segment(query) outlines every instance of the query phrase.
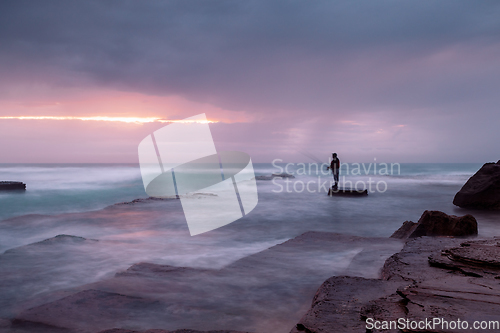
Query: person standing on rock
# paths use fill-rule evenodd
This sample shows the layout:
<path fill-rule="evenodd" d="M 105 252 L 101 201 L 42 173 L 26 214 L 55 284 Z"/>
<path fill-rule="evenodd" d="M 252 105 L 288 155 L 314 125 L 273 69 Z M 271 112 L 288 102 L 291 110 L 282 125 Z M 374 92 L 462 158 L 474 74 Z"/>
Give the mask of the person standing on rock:
<path fill-rule="evenodd" d="M 340 161 L 338 158 L 336 153 L 332 153 L 332 160 L 329 167 L 326 168 L 332 170 L 333 177 L 335 184 L 336 185 L 332 186 L 336 188 L 338 186 L 339 178 L 340 165 Z"/>

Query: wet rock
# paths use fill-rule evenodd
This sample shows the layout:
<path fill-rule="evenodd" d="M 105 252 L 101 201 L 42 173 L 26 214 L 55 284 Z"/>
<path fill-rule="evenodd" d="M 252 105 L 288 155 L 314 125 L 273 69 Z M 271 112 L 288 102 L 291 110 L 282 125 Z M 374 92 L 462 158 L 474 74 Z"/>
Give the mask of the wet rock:
<path fill-rule="evenodd" d="M 337 196 L 360 197 L 367 196 L 368 194 L 368 190 L 366 189 L 362 189 L 360 190 L 351 188 L 334 187 L 330 188 L 329 187 L 328 196 Z"/>
<path fill-rule="evenodd" d="M 292 330 L 291 333 L 306 332 L 341 332 L 345 333 L 354 332 L 365 332 L 365 325 L 360 315 L 363 306 L 373 299 L 379 298 L 391 293 L 398 285 L 384 281 L 375 279 L 368 279 L 357 277 L 338 276 L 330 278 L 321 285 L 313 299 L 311 308 Z"/>
<path fill-rule="evenodd" d="M 500 274 L 500 255 L 499 238 L 482 240 L 469 240 L 465 242 L 457 238 L 447 237 L 419 237 L 408 241 L 402 251 L 390 257 L 386 262 L 382 271 L 382 279 L 366 279 L 350 277 L 334 277 L 329 279 L 321 286 L 313 300 L 311 308 L 291 332 L 423 332 L 456 332 L 457 330 L 438 325 L 429 330 L 407 329 L 393 329 L 385 330 L 369 329 L 366 325 L 367 319 L 383 322 L 394 322 L 400 318 L 404 320 L 423 321 L 427 319 L 438 318 L 448 322 L 460 320 L 465 321 L 470 325 L 475 321 L 497 321 L 500 310 L 500 285 L 497 278 Z"/>
<path fill-rule="evenodd" d="M 429 256 L 429 262 L 431 266 L 443 268 L 458 271 L 465 275 L 478 277 L 482 277 L 486 275 L 497 277 L 500 273 L 500 252 L 499 239 L 486 240 L 465 242 L 458 247 L 443 250 L 440 254 L 436 254 Z"/>
<path fill-rule="evenodd" d="M 151 327 L 173 330 L 183 326 L 202 331 L 219 329 L 258 332 L 285 332 L 295 325 L 307 309 L 319 285 L 332 275 L 347 274 L 369 277 L 377 277 L 385 259 L 401 249 L 404 243 L 399 240 L 383 238 L 368 238 L 325 232 L 308 232 L 275 246 L 240 259 L 220 269 L 205 269 L 173 266 L 142 262 L 133 265 L 112 277 L 74 288 L 62 297 L 50 294 L 51 301 L 47 301 L 47 294 L 36 300 L 36 304 L 22 309 L 15 315 L 16 319 L 68 328 L 75 332 L 93 333 L 112 328 L 134 329 L 142 332 Z"/>
<path fill-rule="evenodd" d="M 145 198 L 141 198 L 135 199 L 129 202 L 123 202 L 117 203 L 114 205 L 130 205 L 134 204 L 151 202 L 156 201 L 165 201 L 178 199 L 178 196 L 171 196 L 173 197 L 163 198 L 151 197 Z"/>
<path fill-rule="evenodd" d="M 255 179 L 258 180 L 263 180 L 268 181 L 266 180 L 271 180 L 275 177 L 269 176 L 256 176 Z"/>
<path fill-rule="evenodd" d="M 30 244 L 16 248 L 10 249 L 5 251 L 4 254 L 11 254 L 29 251 L 35 249 L 42 247 L 49 246 L 60 246 L 74 244 L 78 245 L 81 244 L 87 244 L 99 241 L 95 239 L 87 239 L 82 237 L 63 234 L 61 234 L 54 237 L 38 242 Z"/>
<path fill-rule="evenodd" d="M 295 178 L 295 176 L 291 174 L 284 173 L 281 173 L 277 174 L 273 174 L 270 176 L 256 176 L 255 179 L 258 180 L 271 180 L 275 178 L 287 178 L 291 179 Z"/>
<path fill-rule="evenodd" d="M 94 289 L 88 289 L 52 302 L 31 308 L 25 311 L 21 317 L 15 319 L 28 322 L 65 328 L 74 331 L 75 327 L 84 332 L 95 332 L 102 326 L 112 327 L 121 324 L 126 324 L 135 319 L 134 312 L 141 311 L 141 314 L 149 313 L 151 317 L 150 320 L 163 311 L 164 307 L 157 300 L 134 296 L 126 295 Z M 51 312 L 57 308 L 58 315 L 57 324 L 55 324 Z M 126 316 L 122 309 L 127 309 L 131 310 Z M 87 311 L 74 311 L 75 308 L 85 309 Z M 88 313 L 93 313 L 92 320 L 89 320 Z"/>
<path fill-rule="evenodd" d="M 0 181 L 0 191 L 6 191 L 19 190 L 23 191 L 26 190 L 26 184 L 22 183 L 24 182 L 12 181 Z"/>
<path fill-rule="evenodd" d="M 440 254 L 445 249 L 459 246 L 463 239 L 448 237 L 441 237 L 437 238 L 431 237 L 419 237 L 421 238 L 410 239 L 405 245 L 403 249 L 386 260 L 381 273 L 381 279 L 389 281 L 399 281 L 407 283 L 419 283 L 429 278 L 429 272 L 433 272 L 434 278 L 438 274 L 443 274 L 442 277 L 444 278 L 449 276 L 448 272 L 441 269 L 430 269 L 429 261 L 429 257 L 435 254 Z"/>
<path fill-rule="evenodd" d="M 404 222 L 402 226 L 390 237 L 402 239 L 419 237 L 424 236 L 466 236 L 477 235 L 477 220 L 470 214 L 460 217 L 446 214 L 440 211 L 425 211 L 417 223 L 409 221 Z"/>
<path fill-rule="evenodd" d="M 396 292 L 401 297 L 399 301 L 405 304 L 405 317 L 420 320 L 431 317 L 443 318 L 448 321 L 460 319 L 472 322 L 476 320 L 492 320 L 500 310 L 500 286 L 495 278 L 500 271 L 498 265 L 498 251 L 496 247 L 497 239 L 481 240 L 473 240 L 462 243 L 457 239 L 449 239 L 439 243 L 442 245 L 449 244 L 436 251 L 436 246 L 431 245 L 436 239 L 425 237 L 409 242 L 399 255 L 401 265 L 386 265 L 384 268 L 387 279 L 397 280 L 410 277 L 412 284 L 400 286 Z M 416 255 L 420 258 L 419 265 L 412 267 Z M 441 327 L 436 331 L 451 332 L 456 330 L 446 329 Z M 426 256 L 429 266 L 421 265 Z M 401 262 L 411 263 L 409 265 Z"/>
<path fill-rule="evenodd" d="M 465 208 L 489 209 L 496 208 L 500 208 L 500 160 L 496 163 L 487 163 L 482 166 L 480 170 L 469 179 L 462 188 L 455 196 L 453 202 L 454 205 Z"/>
<path fill-rule="evenodd" d="M 26 320 L 19 319 L 15 319 L 9 322 L 9 326 L 5 326 L 5 331 L 9 333 L 68 333 L 72 332 L 66 328 L 50 325 L 39 322 L 34 322 Z"/>
<path fill-rule="evenodd" d="M 203 270 L 194 268 L 186 267 L 179 267 L 167 265 L 161 265 L 143 262 L 135 264 L 130 267 L 125 271 L 116 273 L 114 277 L 150 277 L 154 278 L 163 277 L 169 277 L 176 276 L 184 274 L 195 274 L 204 271 L 213 271 L 211 270 Z"/>
<path fill-rule="evenodd" d="M 22 303 L 26 307 L 33 307 L 54 299 L 47 296 L 40 297 L 40 302 L 31 303 L 32 295 L 40 295 L 44 293 L 55 293 L 63 288 L 76 287 L 84 282 L 88 283 L 94 281 L 96 277 L 103 273 L 103 266 L 110 269 L 111 274 L 113 270 L 113 266 L 106 251 L 105 242 L 87 238 L 63 234 L 33 243 L 9 249 L 0 255 L 0 317 L 10 318 L 16 313 L 18 305 Z M 82 268 L 75 272 L 75 267 Z M 61 298 L 59 294 L 56 298 Z"/>
<path fill-rule="evenodd" d="M 272 174 L 272 177 L 290 178 L 294 178 L 296 177 L 291 174 L 284 173 L 280 173 L 278 174 Z"/>
<path fill-rule="evenodd" d="M 410 236 L 415 230 L 418 224 L 414 222 L 410 221 L 405 221 L 401 227 L 393 233 L 390 237 L 393 238 L 402 239 L 406 239 L 410 237 Z"/>

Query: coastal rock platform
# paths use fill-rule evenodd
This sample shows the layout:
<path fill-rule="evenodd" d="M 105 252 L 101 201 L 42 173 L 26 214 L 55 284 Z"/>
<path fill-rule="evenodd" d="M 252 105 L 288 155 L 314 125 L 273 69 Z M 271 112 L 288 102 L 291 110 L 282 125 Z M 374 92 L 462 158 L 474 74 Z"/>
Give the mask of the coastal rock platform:
<path fill-rule="evenodd" d="M 401 332 L 397 329 L 387 330 L 368 329 L 365 320 L 369 318 L 382 322 L 394 322 L 400 318 L 426 321 L 424 319 L 441 318 L 449 322 L 459 319 L 472 325 L 474 321 L 497 321 L 500 310 L 500 266 L 498 260 L 500 256 L 499 238 L 484 240 L 467 240 L 449 237 L 420 237 L 408 241 L 402 251 L 387 260 L 382 271 L 382 279 L 365 279 L 357 277 L 338 276 L 328 279 L 318 290 L 313 300 L 311 308 L 291 332 Z M 428 332 L 457 332 L 443 326 Z M 404 332 L 421 332 L 422 330 L 408 329 Z"/>

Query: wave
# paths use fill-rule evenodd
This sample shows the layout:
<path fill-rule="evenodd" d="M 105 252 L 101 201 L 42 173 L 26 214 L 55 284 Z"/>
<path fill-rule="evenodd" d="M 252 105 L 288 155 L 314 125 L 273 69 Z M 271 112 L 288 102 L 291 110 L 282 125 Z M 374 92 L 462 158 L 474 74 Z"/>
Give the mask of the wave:
<path fill-rule="evenodd" d="M 6 167 L 0 167 L 0 176 L 6 180 L 16 180 L 26 182 L 28 190 L 64 190 L 95 189 L 109 187 L 131 182 L 139 182 L 141 178 L 140 172 L 138 167 L 126 166 L 75 166 L 71 167 L 63 166 L 38 166 Z"/>

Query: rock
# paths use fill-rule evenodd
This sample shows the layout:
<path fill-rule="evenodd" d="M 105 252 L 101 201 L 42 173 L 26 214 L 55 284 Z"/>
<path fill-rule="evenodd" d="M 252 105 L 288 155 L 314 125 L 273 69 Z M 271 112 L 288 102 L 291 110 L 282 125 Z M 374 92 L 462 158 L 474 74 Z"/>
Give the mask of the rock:
<path fill-rule="evenodd" d="M 431 266 L 439 267 L 458 271 L 466 275 L 478 277 L 482 277 L 485 273 L 497 276 L 500 270 L 500 247 L 497 239 L 482 241 L 473 241 L 460 244 L 460 247 L 456 247 L 444 250 L 438 255 L 433 255 L 429 257 L 429 262 Z"/>
<path fill-rule="evenodd" d="M 473 175 L 465 184 L 459 192 L 455 196 L 453 202 L 454 205 L 465 208 L 489 209 L 496 208 L 500 208 L 500 160 L 496 163 L 487 163 L 482 166 L 480 170 Z"/>
<path fill-rule="evenodd" d="M 94 242 L 99 242 L 95 239 L 87 239 L 82 237 L 64 234 L 60 234 L 60 235 L 34 243 L 11 249 L 5 251 L 4 254 L 14 254 L 19 252 L 23 253 L 32 249 L 38 249 L 40 252 L 40 246 L 59 245 L 84 244 L 88 244 Z"/>
<path fill-rule="evenodd" d="M 470 214 L 460 217 L 446 214 L 440 211 L 425 211 L 417 223 L 409 221 L 404 222 L 402 226 L 392 235 L 389 237 L 402 239 L 419 237 L 424 236 L 466 236 L 477 235 L 478 232 L 476 219 Z"/>
<path fill-rule="evenodd" d="M 256 176 L 255 179 L 258 180 L 271 180 L 274 178 L 271 176 Z"/>
<path fill-rule="evenodd" d="M 34 322 L 18 319 L 14 319 L 9 322 L 9 325 L 4 328 L 8 331 L 3 331 L 1 332 L 16 333 L 71 333 L 71 331 L 65 328 L 46 324 L 38 322 Z"/>
<path fill-rule="evenodd" d="M 499 239 L 479 240 L 471 240 L 460 244 L 460 239 L 423 237 L 409 241 L 401 252 L 387 260 L 383 270 L 384 280 L 393 281 L 406 281 L 395 292 L 401 297 L 398 301 L 404 304 L 405 317 L 420 320 L 431 317 L 443 318 L 448 321 L 460 319 L 468 320 L 471 325 L 474 320 L 491 320 L 500 309 L 500 286 L 495 278 L 500 271 L 500 266 L 496 266 L 500 252 L 495 246 Z M 383 306 L 379 299 L 372 303 Z M 446 260 L 446 265 L 441 264 Z"/>
<path fill-rule="evenodd" d="M 463 239 L 443 237 L 436 238 L 430 237 L 419 237 L 407 241 L 403 249 L 386 260 L 381 272 L 381 279 L 388 281 L 398 281 L 408 283 L 419 283 L 430 278 L 429 272 L 433 272 L 435 278 L 440 273 L 443 277 L 449 275 L 447 271 L 441 270 L 429 269 L 429 257 L 435 254 L 440 255 L 444 249 L 451 248 L 459 246 Z"/>
<path fill-rule="evenodd" d="M 84 332 L 98 332 L 102 326 L 107 327 L 112 327 L 116 325 L 120 322 L 126 322 L 131 316 L 126 314 L 122 309 L 132 309 L 136 311 L 142 311 L 150 316 L 150 321 L 157 315 L 161 314 L 165 310 L 165 306 L 159 302 L 148 298 L 126 295 L 99 290 L 89 289 L 74 294 L 52 302 L 28 309 L 23 314 L 23 318 L 16 318 L 16 320 L 21 320 L 64 328 L 73 331 L 75 326 Z M 50 313 L 54 308 L 58 308 L 58 315 L 57 324 L 54 324 L 50 317 Z M 76 306 L 87 311 L 74 311 Z M 87 312 L 91 312 L 94 316 L 88 317 Z"/>
<path fill-rule="evenodd" d="M 171 277 L 175 275 L 190 274 L 195 274 L 199 272 L 208 272 L 211 270 L 203 270 L 195 268 L 187 267 L 179 267 L 168 265 L 161 265 L 143 262 L 132 265 L 125 271 L 117 272 L 114 277 L 149 277 L 153 278 L 164 277 Z"/>
<path fill-rule="evenodd" d="M 335 188 L 329 188 L 328 195 L 329 196 L 367 196 L 368 194 L 368 189 L 360 190 L 349 188 L 341 188 L 337 187 Z"/>
<path fill-rule="evenodd" d="M 272 177 L 290 178 L 294 178 L 296 177 L 291 174 L 284 173 L 280 173 L 278 174 L 272 174 Z"/>
<path fill-rule="evenodd" d="M 402 226 L 391 235 L 390 238 L 405 239 L 409 238 L 410 236 L 415 230 L 418 224 L 414 222 L 410 221 L 405 221 Z"/>
<path fill-rule="evenodd" d="M 95 281 L 97 276 L 101 276 L 107 273 L 113 274 L 119 264 L 115 264 L 110 259 L 108 249 L 105 242 L 92 239 L 69 235 L 59 235 L 48 239 L 9 249 L 0 255 L 0 274 L 1 278 L 0 289 L 0 318 L 11 318 L 20 303 L 27 307 L 33 307 L 42 303 L 40 302 L 31 303 L 30 299 L 35 295 L 40 295 L 46 293 L 60 294 L 56 298 L 61 298 L 61 294 L 65 294 L 64 289 Z M 15 325 L 23 327 L 35 325 L 32 320 L 17 321 Z M 52 298 L 45 295 L 39 298 L 44 303 L 48 303 Z M 75 267 L 82 268 L 76 272 Z"/>
<path fill-rule="evenodd" d="M 344 333 L 355 332 L 365 332 L 365 325 L 360 316 L 362 308 L 371 300 L 380 298 L 391 293 L 398 285 L 393 283 L 375 279 L 367 279 L 358 277 L 338 276 L 334 276 L 325 281 L 318 290 L 312 301 L 311 308 L 290 333 L 307 332 L 340 332 Z"/>
<path fill-rule="evenodd" d="M 302 317 L 320 284 L 332 275 L 347 274 L 370 278 L 379 276 L 380 270 L 385 260 L 403 247 L 403 242 L 397 239 L 379 238 L 368 238 L 325 232 L 308 232 L 265 250 L 242 258 L 219 269 L 180 267 L 156 263 L 140 262 L 110 277 L 68 290 L 64 295 L 44 294 L 30 301 L 28 306 L 21 302 L 13 318 L 20 320 L 66 328 L 76 333 L 93 333 L 112 328 L 143 331 L 154 327 L 166 330 L 174 330 L 183 327 L 201 331 L 216 330 L 232 330 L 256 332 L 286 332 Z M 99 241 L 94 245 L 105 245 L 105 241 Z"/>
<path fill-rule="evenodd" d="M 114 204 L 113 206 L 129 205 L 140 204 L 144 204 L 154 202 L 169 201 L 176 200 L 182 198 L 196 198 L 211 197 L 215 197 L 219 196 L 215 193 L 205 192 L 193 192 L 183 195 L 178 195 L 162 197 L 155 197 L 141 198 L 135 199 L 129 202 L 122 202 Z"/>
<path fill-rule="evenodd" d="M 288 178 L 292 179 L 296 177 L 290 174 L 285 173 L 281 173 L 279 174 L 273 174 L 270 176 L 256 176 L 255 179 L 258 180 L 271 180 L 275 178 Z"/>
<path fill-rule="evenodd" d="M 26 190 L 26 184 L 16 181 L 0 181 L 0 191 L 3 190 Z"/>
<path fill-rule="evenodd" d="M 171 196 L 173 197 L 163 198 L 158 198 L 154 197 L 142 198 L 135 199 L 129 202 L 122 202 L 114 204 L 115 205 L 128 205 L 140 203 L 145 203 L 155 201 L 165 201 L 178 199 L 178 196 Z"/>
<path fill-rule="evenodd" d="M 500 275 L 500 254 L 499 239 L 477 240 L 465 241 L 454 238 L 445 238 L 419 237 L 408 241 L 402 251 L 390 257 L 384 265 L 381 279 L 370 279 L 342 276 L 330 278 L 320 287 L 314 298 L 310 309 L 297 324 L 291 333 L 309 332 L 457 332 L 453 329 L 447 329 L 439 325 L 428 330 L 408 329 L 379 330 L 367 327 L 366 319 L 390 322 L 401 318 L 405 320 L 422 321 L 426 319 L 439 318 L 448 322 L 460 320 L 467 321 L 471 329 L 473 321 L 499 321 L 497 317 L 500 310 L 500 286 L 497 279 Z M 491 329 L 498 331 L 498 326 Z"/>

